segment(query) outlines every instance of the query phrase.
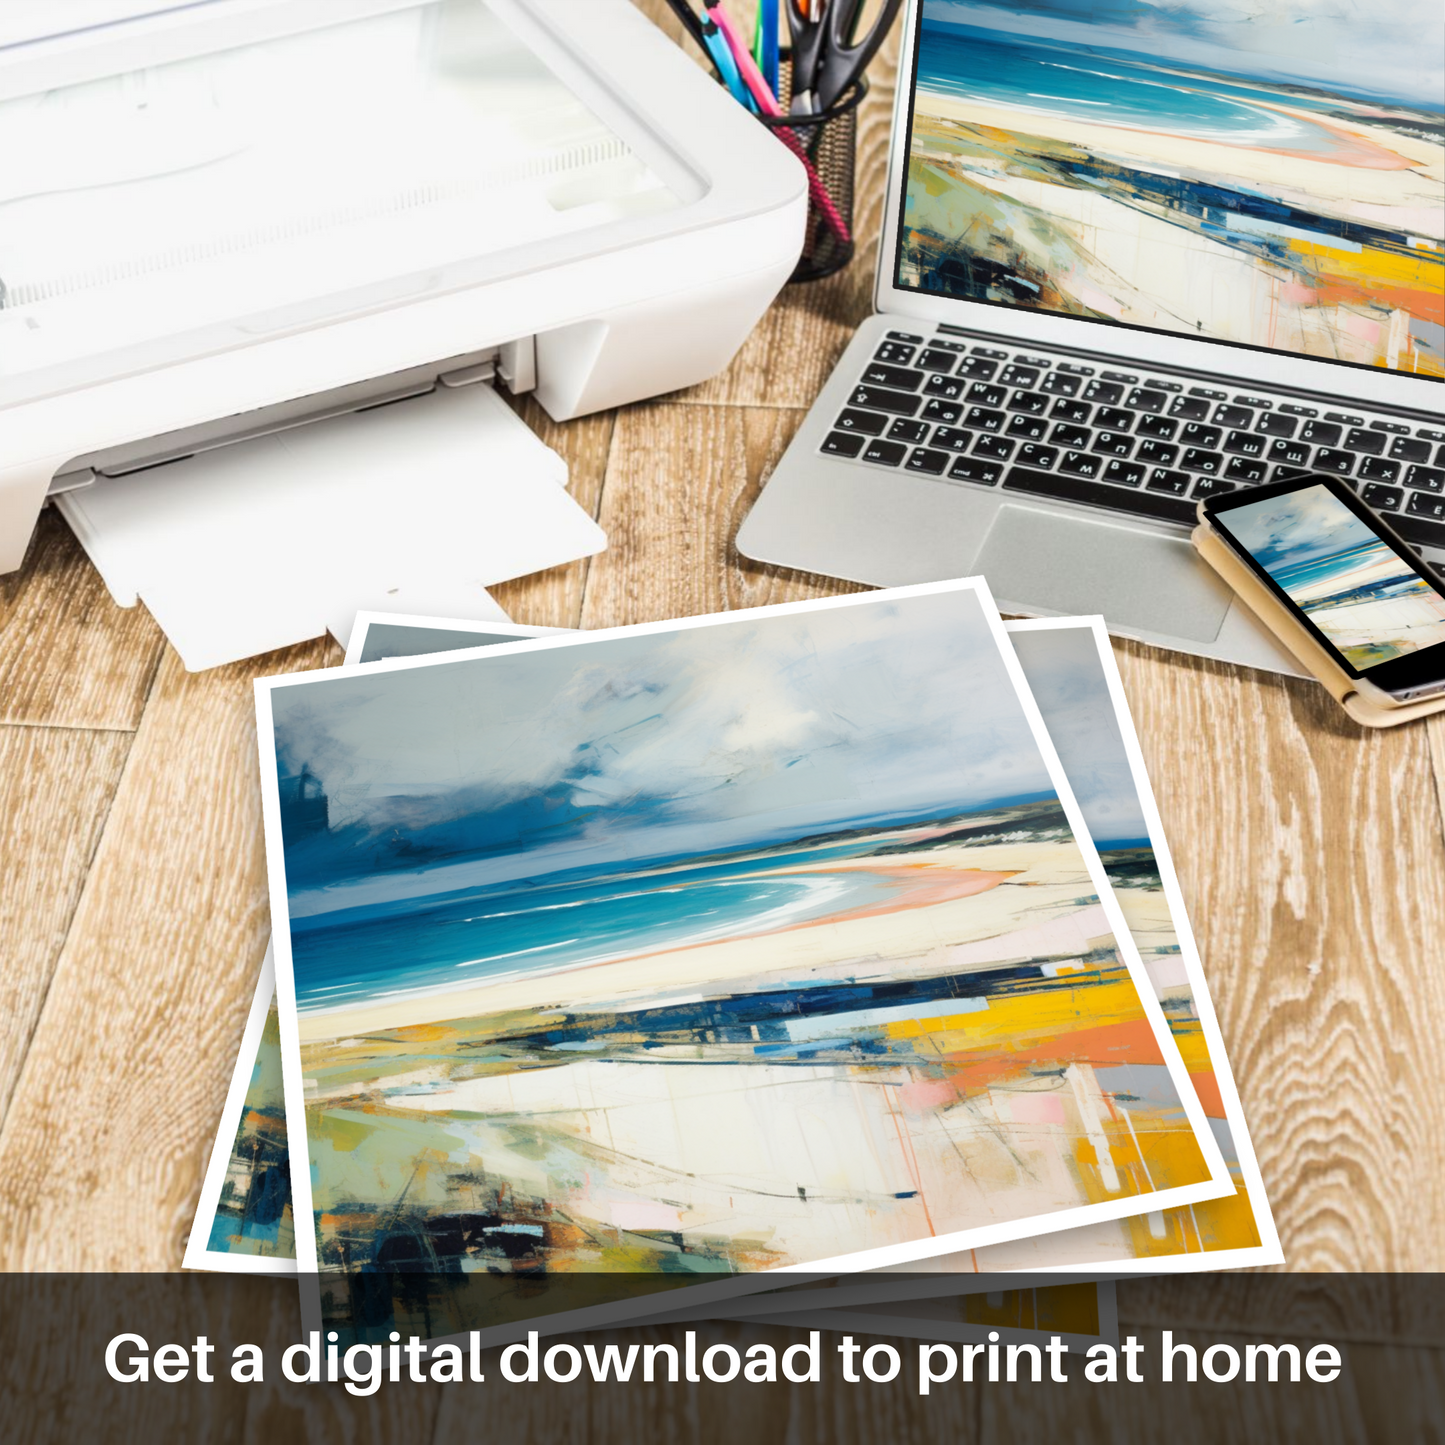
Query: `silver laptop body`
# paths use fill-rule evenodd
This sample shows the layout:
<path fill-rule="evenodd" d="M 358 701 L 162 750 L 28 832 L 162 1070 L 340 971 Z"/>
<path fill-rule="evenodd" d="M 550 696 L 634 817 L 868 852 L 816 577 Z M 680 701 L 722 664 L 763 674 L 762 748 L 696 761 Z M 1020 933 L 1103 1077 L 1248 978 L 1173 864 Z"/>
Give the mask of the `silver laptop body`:
<path fill-rule="evenodd" d="M 1445 202 L 1438 121 L 1431 140 L 1430 102 L 1386 104 L 1370 101 L 1370 85 L 1438 99 L 1444 45 L 1415 38 L 1413 69 L 1401 82 L 1395 34 L 1409 31 L 1411 0 L 1390 0 L 1358 38 L 1383 50 L 1378 68 L 1354 55 L 1350 95 L 1336 98 L 1315 61 L 1294 62 L 1283 37 L 1278 55 L 1229 57 L 1216 43 L 1198 72 L 1176 56 L 1130 58 L 1115 26 L 1085 50 L 1081 22 L 1049 20 L 1058 9 L 1028 10 L 1046 34 L 1018 33 L 1020 9 L 950 4 L 936 10 L 974 22 L 935 43 L 976 70 L 958 95 L 929 94 L 915 70 L 940 27 L 924 32 L 920 0 L 907 11 L 873 314 L 859 329 L 737 535 L 738 550 L 755 560 L 884 586 L 985 574 L 1003 611 L 1033 616 L 1102 613 L 1113 633 L 1204 656 L 1295 674 L 1301 671 L 1193 552 L 1188 537 L 1199 496 L 1308 470 L 1343 474 L 1445 576 L 1445 443 L 1440 366 L 1445 333 L 1426 316 L 1445 279 Z M 1016 301 L 1050 279 L 1029 257 L 1049 224 L 1068 236 L 1069 209 L 1138 227 L 1135 273 L 1096 262 L 1113 294 L 1072 272 L 1065 284 L 1130 318 L 1169 316 L 1172 330 L 1093 319 Z M 1153 90 L 1192 108 L 1216 102 L 1224 135 L 1237 108 L 1254 131 L 1241 143 L 1172 138 L 1188 165 L 1158 163 L 1171 140 L 1145 124 Z M 1243 286 L 1298 297 L 1290 266 L 1313 265 L 1318 298 L 1344 297 L 1271 322 L 1304 338 L 1299 347 L 1268 347 L 1239 320 Z M 1327 204 L 1310 220 L 1308 186 L 1325 190 L 1353 167 L 1365 201 Z M 968 236 L 905 204 L 913 136 L 919 210 L 958 203 Z M 1207 170 L 1211 162 L 1244 170 L 1239 214 L 1228 213 L 1232 192 Z M 1321 312 L 1355 365 L 1322 359 Z M 1119 104 L 1126 124 L 1106 126 L 1076 116 Z M 1285 143 L 1326 148 L 1326 160 L 1294 157 Z M 1282 143 L 1259 144 L 1258 131 L 1279 121 Z M 1250 82 L 1247 65 L 1290 78 Z M 1202 339 L 1223 332 L 1247 344 Z"/>

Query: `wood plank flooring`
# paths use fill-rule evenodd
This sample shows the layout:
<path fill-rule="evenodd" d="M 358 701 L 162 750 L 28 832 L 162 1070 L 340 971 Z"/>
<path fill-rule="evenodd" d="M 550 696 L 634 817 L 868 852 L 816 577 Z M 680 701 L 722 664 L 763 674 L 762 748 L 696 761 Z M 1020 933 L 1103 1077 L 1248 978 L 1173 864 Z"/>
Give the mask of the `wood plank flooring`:
<path fill-rule="evenodd" d="M 178 1268 L 267 929 L 250 679 L 339 661 L 339 649 L 324 641 L 201 675 L 187 675 L 143 608 L 118 609 L 57 514 L 44 514 L 24 568 L 0 581 L 0 1270 Z M 1310 685 L 1119 643 L 1116 648 L 1291 1269 L 1445 1269 L 1445 1084 L 1438 1063 L 1445 1026 L 1445 826 L 1445 720 L 1368 735 Z M 860 131 L 858 260 L 838 278 L 786 290 L 726 373 L 687 392 L 559 426 L 525 398 L 517 406 L 571 465 L 571 489 L 609 533 L 600 557 L 495 589 L 517 621 L 590 628 L 833 594 L 847 584 L 745 563 L 731 545 L 737 528 L 870 298 L 891 97 L 891 60 L 876 68 Z M 918 1438 L 918 1418 L 833 1419 L 797 1399 L 786 1409 L 789 1439 Z M 647 1425 L 646 1439 L 715 1437 L 694 1397 L 681 1415 Z M 236 1438 L 270 1438 L 291 1407 L 257 1395 Z M 532 1401 L 535 1439 L 584 1439 L 554 1406 Z M 971 1409 L 929 1415 L 954 1438 L 975 1438 L 982 1425 Z M 614 1425 L 642 1418 L 624 1390 L 602 1411 Z M 408 1434 L 428 1440 L 438 1405 L 429 1399 Z M 320 1401 L 306 1413 L 316 1438 L 334 1438 Z M 436 1438 L 462 1438 L 446 1404 Z M 660 0 L 643 6 L 675 29 Z"/>

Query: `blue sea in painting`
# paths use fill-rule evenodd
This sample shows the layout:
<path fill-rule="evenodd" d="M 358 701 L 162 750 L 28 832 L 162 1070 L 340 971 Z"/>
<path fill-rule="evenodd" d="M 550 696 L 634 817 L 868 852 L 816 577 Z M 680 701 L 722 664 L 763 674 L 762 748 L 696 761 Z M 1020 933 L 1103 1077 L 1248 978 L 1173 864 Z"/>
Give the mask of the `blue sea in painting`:
<path fill-rule="evenodd" d="M 907 886 L 904 882 L 843 865 L 876 849 L 876 840 L 722 860 L 651 862 L 645 868 L 592 879 L 469 890 L 405 907 L 379 905 L 292 923 L 292 947 L 299 1006 L 304 1009 L 332 1008 L 385 994 L 454 988 L 519 973 L 544 973 L 590 963 L 734 937 L 771 932 L 822 917 L 887 903 Z M 777 876 L 778 869 L 836 860 L 840 870 Z"/>
<path fill-rule="evenodd" d="M 1140 127 L 1236 144 L 1254 142 L 1300 150 L 1333 151 L 1338 145 L 1329 132 L 1251 102 L 1278 102 L 1278 95 L 1221 79 L 1184 73 L 1176 67 L 1147 64 L 991 30 L 925 24 L 918 62 L 918 83 L 927 91 L 1008 106 L 1023 106 L 1107 124 Z M 1339 101 L 1295 94 L 1290 101 L 1301 109 L 1328 110 Z"/>

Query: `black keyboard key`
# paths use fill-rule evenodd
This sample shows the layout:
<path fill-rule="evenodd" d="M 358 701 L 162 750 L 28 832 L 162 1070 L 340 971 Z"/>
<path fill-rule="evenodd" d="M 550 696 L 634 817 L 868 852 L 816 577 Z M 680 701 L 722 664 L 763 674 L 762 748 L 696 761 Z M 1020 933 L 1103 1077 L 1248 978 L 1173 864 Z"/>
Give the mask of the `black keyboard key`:
<path fill-rule="evenodd" d="M 962 378 L 948 376 L 941 373 L 932 373 L 923 387 L 926 394 L 950 400 L 958 399 L 964 392 L 966 384 Z"/>
<path fill-rule="evenodd" d="M 1417 428 L 1416 435 L 1427 440 L 1437 442 L 1445 442 L 1445 432 L 1440 431 L 1428 428 Z"/>
<path fill-rule="evenodd" d="M 1077 396 L 1081 383 L 1080 377 L 1056 370 L 1045 377 L 1041 387 L 1044 392 L 1054 395 L 1072 397 Z"/>
<path fill-rule="evenodd" d="M 1135 429 L 1137 435 L 1166 440 L 1171 440 L 1176 434 L 1179 424 L 1176 420 L 1162 416 L 1145 415 L 1140 417 Z"/>
<path fill-rule="evenodd" d="M 1405 484 L 1409 487 L 1423 491 L 1438 493 L 1445 489 L 1445 469 L 1420 466 L 1410 466 L 1405 474 Z"/>
<path fill-rule="evenodd" d="M 1302 442 L 1313 442 L 1318 447 L 1338 447 L 1342 433 L 1340 428 L 1331 422 L 1305 422 L 1305 427 L 1299 436 Z"/>
<path fill-rule="evenodd" d="M 1146 468 L 1135 462 L 1116 459 L 1108 461 L 1103 474 L 1104 480 L 1113 484 L 1133 487 L 1138 486 L 1144 477 Z"/>
<path fill-rule="evenodd" d="M 1000 360 L 1008 360 L 1008 353 L 1002 350 L 980 346 L 972 346 L 971 351 L 974 356 Z"/>
<path fill-rule="evenodd" d="M 1088 377 L 1094 374 L 1093 368 L 1086 366 L 1065 362 L 1058 362 L 1057 370 L 1083 377 Z"/>
<path fill-rule="evenodd" d="M 922 371 L 889 365 L 879 362 L 872 362 L 865 369 L 861 380 L 866 384 L 877 385 L 905 390 L 917 390 L 923 383 L 924 375 Z"/>
<path fill-rule="evenodd" d="M 948 350 L 962 356 L 969 348 L 964 343 L 935 336 L 930 343 L 933 348 Z M 1003 354 L 998 353 L 983 352 L 982 354 L 988 355 Z M 982 352 L 980 348 L 973 348 L 977 352 Z"/>
<path fill-rule="evenodd" d="M 1404 424 L 1382 420 L 1374 420 L 1369 423 L 1371 429 L 1397 435 L 1409 436 L 1409 428 Z"/>
<path fill-rule="evenodd" d="M 1190 388 L 1189 395 L 1198 398 L 1203 398 L 1214 401 L 1223 401 L 1228 399 L 1227 393 L 1213 389 L 1195 386 Z"/>
<path fill-rule="evenodd" d="M 925 370 L 945 374 L 952 374 L 958 364 L 958 356 L 951 351 L 930 347 L 918 355 L 915 365 Z"/>
<path fill-rule="evenodd" d="M 1020 353 L 1015 355 L 1014 360 L 1017 364 L 1034 367 L 1042 370 L 1047 368 L 1050 364 L 1049 359 Z"/>
<path fill-rule="evenodd" d="M 1320 448 L 1315 455 L 1313 465 L 1319 470 L 1345 476 L 1349 475 L 1353 468 L 1355 457 L 1352 452 L 1328 448 Z"/>
<path fill-rule="evenodd" d="M 1423 517 L 1438 521 L 1445 520 L 1445 495 L 1434 495 L 1416 491 L 1410 494 L 1406 510 L 1412 517 Z"/>
<path fill-rule="evenodd" d="M 1007 390 L 1002 386 L 976 382 L 968 389 L 966 400 L 971 403 L 991 407 L 1001 406 L 1007 397 Z"/>
<path fill-rule="evenodd" d="M 1255 429 L 1267 436 L 1283 438 L 1292 438 L 1298 428 L 1298 422 L 1295 417 L 1273 413 L 1265 413 L 1259 417 Z M 1337 430 L 1335 434 L 1337 440 L 1338 434 Z"/>
<path fill-rule="evenodd" d="M 1162 411 L 1168 400 L 1168 396 L 1164 392 L 1146 387 L 1133 389 L 1127 398 L 1126 405 L 1134 409 L 1148 413 L 1157 413 Z"/>
<path fill-rule="evenodd" d="M 1361 463 L 1358 475 L 1362 480 L 1389 483 L 1396 482 L 1401 467 L 1399 462 L 1377 458 L 1364 458 Z"/>
<path fill-rule="evenodd" d="M 1092 406 L 1081 401 L 1062 398 L 1055 402 L 1050 413 L 1051 417 L 1058 420 L 1078 424 L 1087 423 L 1092 413 Z"/>
<path fill-rule="evenodd" d="M 913 362 L 915 354 L 915 346 L 893 341 L 885 341 L 874 354 L 874 360 L 894 365 L 908 365 Z"/>
<path fill-rule="evenodd" d="M 1172 466 L 1178 454 L 1178 447 L 1151 439 L 1141 443 L 1135 455 L 1137 460 L 1147 465 Z"/>
<path fill-rule="evenodd" d="M 825 453 L 852 458 L 857 457 L 865 445 L 866 438 L 863 434 L 833 431 L 826 436 L 820 449 Z"/>
<path fill-rule="evenodd" d="M 1358 416 L 1336 412 L 1326 412 L 1325 416 L 1327 420 L 1339 423 L 1346 426 L 1364 427 L 1364 419 Z"/>
<path fill-rule="evenodd" d="M 1392 459 L 1414 463 L 1425 463 L 1430 460 L 1431 446 L 1427 441 L 1397 436 L 1390 445 L 1388 456 Z"/>
<path fill-rule="evenodd" d="M 961 417 L 964 409 L 960 406 L 937 398 L 930 398 L 923 407 L 922 416 L 930 421 L 951 424 L 956 423 Z"/>
<path fill-rule="evenodd" d="M 1040 372 L 1037 367 L 1012 364 L 1004 368 L 999 377 L 999 383 L 1008 386 L 1030 388 L 1037 383 Z"/>
<path fill-rule="evenodd" d="M 849 400 L 851 406 L 898 415 L 911 416 L 916 415 L 921 403 L 920 398 L 915 395 L 873 386 L 860 385 L 856 387 Z"/>
<path fill-rule="evenodd" d="M 1190 495 L 1195 499 L 1200 499 L 1232 491 L 1237 489 L 1233 482 L 1225 481 L 1215 477 L 1206 477 L 1196 479 Z"/>
<path fill-rule="evenodd" d="M 1267 472 L 1267 466 L 1263 461 L 1251 458 L 1235 457 L 1230 460 L 1225 469 L 1224 475 L 1234 481 L 1249 483 L 1263 482 Z"/>
<path fill-rule="evenodd" d="M 1311 469 L 1306 467 L 1283 465 L 1274 466 L 1270 481 L 1279 482 L 1297 479 L 1311 475 Z"/>
<path fill-rule="evenodd" d="M 1235 395 L 1233 399 L 1235 404 L 1251 408 L 1270 409 L 1273 404 L 1270 400 L 1250 395 Z"/>
<path fill-rule="evenodd" d="M 1176 396 L 1170 406 L 1168 415 L 1188 421 L 1201 421 L 1209 415 L 1211 408 L 1209 402 L 1200 397 L 1190 396 Z"/>
<path fill-rule="evenodd" d="M 1151 473 L 1147 485 L 1149 490 L 1181 496 L 1187 492 L 1192 479 L 1184 472 L 1156 467 Z"/>
<path fill-rule="evenodd" d="M 1438 548 L 1445 548 L 1445 525 L 1419 517 L 1398 513 L 1391 516 L 1390 522 L 1395 531 L 1407 541 L 1417 546 L 1427 545 Z"/>
<path fill-rule="evenodd" d="M 1379 455 L 1384 451 L 1387 438 L 1381 433 L 1360 428 L 1353 428 L 1348 431 L 1344 440 L 1344 446 L 1350 450 L 1372 455 Z"/>
<path fill-rule="evenodd" d="M 1266 438 L 1259 434 L 1245 431 L 1233 431 L 1226 437 L 1223 450 L 1230 454 L 1254 458 L 1263 456 L 1266 444 Z"/>
<path fill-rule="evenodd" d="M 1090 478 L 1097 477 L 1103 469 L 1104 463 L 1103 459 L 1084 452 L 1074 451 L 1066 451 L 1059 469 L 1072 475 Z"/>
<path fill-rule="evenodd" d="M 1220 453 L 1196 447 L 1192 447 L 1185 450 L 1180 460 L 1180 466 L 1186 469 L 1213 475 L 1219 474 L 1223 469 L 1223 458 Z"/>
<path fill-rule="evenodd" d="M 1400 488 L 1379 484 L 1369 484 L 1364 487 L 1360 495 L 1366 505 L 1376 510 L 1396 510 L 1402 501 L 1403 493 Z"/>
<path fill-rule="evenodd" d="M 1269 460 L 1280 463 L 1292 468 L 1305 468 L 1309 461 L 1310 447 L 1300 442 L 1279 438 L 1270 443 Z"/>
<path fill-rule="evenodd" d="M 1049 399 L 1045 394 L 1037 392 L 1016 391 L 1009 401 L 1007 410 L 1034 415 L 1043 415 L 1048 407 Z"/>
<path fill-rule="evenodd" d="M 1145 490 L 1130 490 L 1065 472 L 1040 472 L 1015 465 L 1008 473 L 1004 482 L 1005 489 L 1090 504 L 1132 514 L 1185 523 L 1195 521 L 1195 508 L 1186 500 Z"/>
<path fill-rule="evenodd" d="M 971 431 L 953 427 L 941 426 L 935 429 L 932 441 L 933 446 L 947 449 L 954 452 L 962 452 L 967 450 L 977 434 Z"/>
<path fill-rule="evenodd" d="M 1091 450 L 1100 453 L 1120 457 L 1130 456 L 1134 445 L 1133 440 L 1126 435 L 1110 432 L 1101 432 L 1094 439 Z"/>
<path fill-rule="evenodd" d="M 1116 432 L 1129 432 L 1135 419 L 1133 413 L 1125 409 L 1109 406 L 1100 406 L 1094 415 L 1094 423 L 1097 427 Z"/>
<path fill-rule="evenodd" d="M 1120 384 L 1099 379 L 1095 379 L 1090 381 L 1084 392 L 1084 398 L 1089 401 L 1111 405 L 1117 403 L 1124 394 L 1124 387 Z"/>
<path fill-rule="evenodd" d="M 1060 423 L 1054 427 L 1050 440 L 1060 445 L 1071 448 L 1087 448 L 1092 435 L 1086 428 Z"/>
<path fill-rule="evenodd" d="M 1048 422 L 1043 417 L 1016 415 L 1010 421 L 1007 428 L 1007 435 L 1034 441 L 1042 439 L 1048 429 Z"/>
<path fill-rule="evenodd" d="M 1201 425 L 1192 422 L 1186 424 L 1181 431 L 1179 439 L 1183 444 L 1196 447 L 1211 448 L 1218 446 L 1222 433 L 1218 427 Z"/>
<path fill-rule="evenodd" d="M 907 453 L 907 448 L 904 444 L 875 438 L 869 441 L 862 455 L 863 460 L 887 466 L 897 466 L 902 463 Z"/>
<path fill-rule="evenodd" d="M 1437 452 L 1434 461 L 1435 466 L 1440 467 L 1445 467 L 1445 445 L 1441 445 Z"/>
<path fill-rule="evenodd" d="M 1285 402 L 1279 409 L 1283 412 L 1298 417 L 1312 418 L 1317 417 L 1318 413 L 1315 409 Z"/>
<path fill-rule="evenodd" d="M 992 486 L 997 483 L 1003 472 L 1003 467 L 1000 463 L 970 457 L 955 460 L 949 472 L 949 477 Z"/>
<path fill-rule="evenodd" d="M 895 330 L 891 330 L 886 333 L 888 339 L 917 345 L 922 343 L 924 339 L 921 335 Z"/>
<path fill-rule="evenodd" d="M 1044 446 L 1028 443 L 1021 447 L 1018 456 L 1018 461 L 1022 465 L 1039 469 L 1048 469 L 1053 467 L 1058 457 L 1058 450 L 1050 446 Z"/>
<path fill-rule="evenodd" d="M 946 469 L 951 458 L 948 452 L 921 447 L 915 449 L 908 458 L 907 470 L 932 475 L 942 475 Z"/>
<path fill-rule="evenodd" d="M 1152 378 L 1145 378 L 1145 387 L 1153 388 L 1164 392 L 1177 393 L 1183 391 L 1180 383 Z"/>
<path fill-rule="evenodd" d="M 971 356 L 962 361 L 958 367 L 958 374 L 973 379 L 987 381 L 992 379 L 998 370 L 998 366 L 996 361 L 977 356 Z"/>
<path fill-rule="evenodd" d="M 888 439 L 899 440 L 912 444 L 921 443 L 927 438 L 930 428 L 927 422 L 915 419 L 897 418 L 887 430 Z"/>
<path fill-rule="evenodd" d="M 835 429 L 842 431 L 853 431 L 872 436 L 881 435 L 888 426 L 888 417 L 879 414 L 853 410 L 844 410 L 835 423 Z"/>
<path fill-rule="evenodd" d="M 993 433 L 1001 431 L 1005 421 L 1005 415 L 1002 411 L 990 410 L 980 406 L 971 406 L 964 416 L 964 425 L 980 430 Z"/>
<path fill-rule="evenodd" d="M 974 446 L 972 455 L 1006 461 L 1014 451 L 1015 442 L 995 436 L 984 435 L 979 437 Z"/>
<path fill-rule="evenodd" d="M 1253 410 L 1245 406 L 1222 404 L 1216 408 L 1213 420 L 1218 425 L 1231 428 L 1247 428 L 1252 424 L 1255 414 Z"/>

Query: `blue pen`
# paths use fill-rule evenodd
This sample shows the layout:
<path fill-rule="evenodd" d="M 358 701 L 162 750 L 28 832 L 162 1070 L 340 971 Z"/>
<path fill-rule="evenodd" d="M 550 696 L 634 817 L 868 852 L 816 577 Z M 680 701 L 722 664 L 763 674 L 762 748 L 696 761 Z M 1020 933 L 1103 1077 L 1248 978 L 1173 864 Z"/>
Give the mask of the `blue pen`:
<path fill-rule="evenodd" d="M 779 0 L 759 0 L 759 21 L 762 43 L 759 67 L 770 90 L 776 97 L 779 89 Z"/>
<path fill-rule="evenodd" d="M 704 44 L 713 63 L 723 81 L 735 98 L 751 110 L 756 109 L 752 96 L 742 79 L 735 60 L 726 40 L 713 20 L 706 17 L 702 21 L 702 35 Z"/>

